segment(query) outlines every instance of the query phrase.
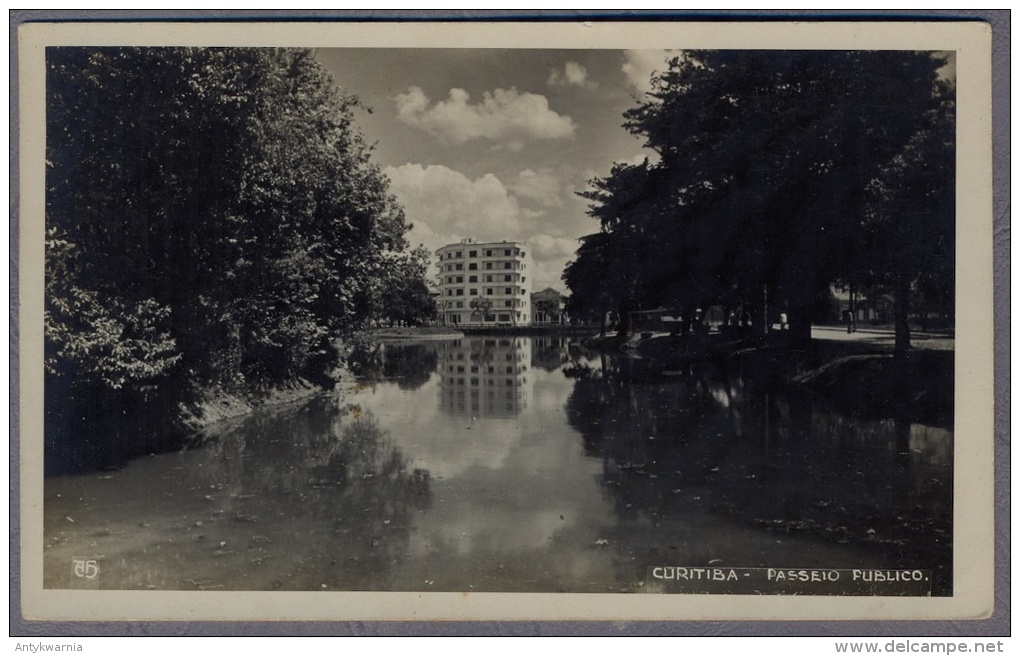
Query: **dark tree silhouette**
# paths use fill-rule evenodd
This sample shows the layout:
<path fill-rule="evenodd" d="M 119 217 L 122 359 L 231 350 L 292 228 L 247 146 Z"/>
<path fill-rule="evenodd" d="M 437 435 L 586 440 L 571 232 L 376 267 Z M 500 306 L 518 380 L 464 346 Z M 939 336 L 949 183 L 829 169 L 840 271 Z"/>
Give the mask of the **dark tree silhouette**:
<path fill-rule="evenodd" d="M 952 85 L 938 76 L 945 61 L 928 53 L 876 51 L 863 52 L 691 51 L 673 60 L 667 70 L 656 77 L 648 99 L 625 114 L 626 127 L 659 155 L 658 161 L 635 166 L 620 165 L 583 195 L 591 201 L 590 214 L 601 222 L 597 248 L 580 249 L 568 282 L 579 306 L 612 304 L 621 311 L 665 305 L 691 310 L 713 304 L 752 307 L 751 317 L 764 317 L 767 307 L 782 306 L 789 315 L 793 342 L 809 338 L 816 301 L 832 284 L 872 269 L 910 269 L 898 278 L 909 286 L 924 273 L 946 270 L 945 245 L 953 241 L 942 226 L 917 244 L 925 254 L 912 255 L 882 242 L 878 219 L 899 226 L 891 232 L 917 232 L 907 225 L 945 226 L 952 204 L 936 191 L 953 188 L 952 149 Z M 596 286 L 577 273 L 597 269 L 604 271 Z"/>

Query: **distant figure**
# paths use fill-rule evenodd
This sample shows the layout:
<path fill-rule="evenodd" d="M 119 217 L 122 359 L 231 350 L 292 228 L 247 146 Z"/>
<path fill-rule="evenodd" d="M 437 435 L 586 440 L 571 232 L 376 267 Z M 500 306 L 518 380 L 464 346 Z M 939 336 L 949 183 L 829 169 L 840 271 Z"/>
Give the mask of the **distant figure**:
<path fill-rule="evenodd" d="M 742 310 L 740 318 L 741 332 L 745 335 L 750 335 L 753 329 L 753 323 L 751 315 L 747 310 Z"/>
<path fill-rule="evenodd" d="M 854 332 L 854 320 L 853 313 L 848 309 L 843 311 L 842 315 L 848 334 Z"/>

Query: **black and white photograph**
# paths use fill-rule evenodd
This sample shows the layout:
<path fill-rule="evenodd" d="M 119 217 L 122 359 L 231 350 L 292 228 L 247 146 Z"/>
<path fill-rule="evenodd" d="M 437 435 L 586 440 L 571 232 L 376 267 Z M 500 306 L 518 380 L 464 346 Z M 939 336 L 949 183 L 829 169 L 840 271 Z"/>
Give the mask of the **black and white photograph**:
<path fill-rule="evenodd" d="M 282 617 L 590 617 L 832 618 L 978 616 L 991 610 L 991 485 L 990 340 L 981 323 L 990 317 L 990 173 L 984 172 L 980 62 L 988 47 L 979 25 L 887 25 L 871 43 L 852 30 L 775 24 L 734 32 L 643 26 L 496 25 L 414 25 L 243 32 L 121 25 L 80 40 L 71 27 L 40 35 L 21 57 L 37 74 L 38 148 L 21 175 L 38 174 L 22 215 L 22 249 L 39 262 L 22 266 L 22 285 L 39 297 L 21 308 L 39 330 L 22 332 L 23 413 L 38 429 L 21 433 L 23 550 L 26 605 L 45 619 L 178 618 L 182 603 L 211 620 L 277 613 Z M 97 605 L 108 591 L 144 593 Z"/>

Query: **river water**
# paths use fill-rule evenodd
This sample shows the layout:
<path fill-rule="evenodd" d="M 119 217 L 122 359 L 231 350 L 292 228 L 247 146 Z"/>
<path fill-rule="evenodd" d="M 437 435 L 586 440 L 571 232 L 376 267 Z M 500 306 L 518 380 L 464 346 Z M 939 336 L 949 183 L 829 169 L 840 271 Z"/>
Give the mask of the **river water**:
<path fill-rule="evenodd" d="M 884 419 L 847 417 L 807 394 L 764 383 L 738 365 L 699 365 L 663 372 L 640 360 L 587 353 L 566 337 L 467 337 L 456 340 L 386 343 L 359 357 L 358 380 L 327 396 L 215 426 L 201 447 L 137 459 L 119 469 L 45 480 L 45 586 L 135 589 L 637 592 L 663 590 L 648 573 L 656 566 L 808 568 L 879 568 L 932 570 L 934 595 L 951 594 L 952 435 L 947 429 Z M 89 579 L 72 563 L 87 558 L 97 564 Z"/>

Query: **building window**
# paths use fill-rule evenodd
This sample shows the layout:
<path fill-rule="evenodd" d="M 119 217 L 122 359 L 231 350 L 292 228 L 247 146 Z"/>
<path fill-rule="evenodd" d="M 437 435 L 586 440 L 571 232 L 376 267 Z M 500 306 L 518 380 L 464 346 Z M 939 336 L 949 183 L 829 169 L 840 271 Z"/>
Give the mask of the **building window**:
<path fill-rule="evenodd" d="M 485 275 L 485 282 L 493 282 L 493 276 L 491 275 Z"/>
<path fill-rule="evenodd" d="M 469 267 L 468 265 L 469 270 L 477 270 L 477 263 L 469 263 Z"/>
<path fill-rule="evenodd" d="M 459 284 L 459 283 L 463 283 L 463 276 L 457 276 L 455 282 Z"/>
<path fill-rule="evenodd" d="M 452 290 L 447 290 L 447 295 L 449 296 L 453 296 L 453 290 L 451 289 Z"/>
<path fill-rule="evenodd" d="M 474 258 L 477 257 L 477 251 L 469 251 L 469 256 L 470 258 Z"/>
<path fill-rule="evenodd" d="M 459 271 L 463 270 L 463 265 L 459 263 L 455 265 L 455 270 Z"/>
<path fill-rule="evenodd" d="M 508 295 L 512 294 L 512 288 L 508 287 L 506 288 L 504 293 Z"/>
<path fill-rule="evenodd" d="M 505 307 L 511 307 L 513 306 L 513 302 L 510 300 L 506 300 L 504 303 Z"/>
<path fill-rule="evenodd" d="M 485 293 L 486 291 L 486 295 L 493 295 L 493 291 L 495 291 L 491 288 L 486 288 Z"/>
<path fill-rule="evenodd" d="M 512 280 L 512 276 L 511 274 L 507 274 L 505 275 L 504 276 L 504 282 L 511 282 Z"/>
<path fill-rule="evenodd" d="M 458 259 L 463 257 L 463 253 L 462 251 L 458 251 L 457 253 L 456 251 L 455 257 L 458 258 Z"/>
<path fill-rule="evenodd" d="M 514 263 L 507 261 L 509 262 L 504 262 L 504 269 L 512 269 L 512 264 Z M 459 264 L 458 267 L 460 266 Z"/>
<path fill-rule="evenodd" d="M 521 283 L 526 282 L 526 277 L 524 276 L 521 277 Z"/>
<path fill-rule="evenodd" d="M 473 275 L 468 277 L 470 278 L 468 279 L 470 283 L 476 283 L 477 281 L 477 276 Z"/>
<path fill-rule="evenodd" d="M 456 296 L 462 296 L 464 295 L 464 291 L 463 288 L 460 288 L 456 290 Z"/>
<path fill-rule="evenodd" d="M 486 270 L 491 270 L 493 267 L 493 263 L 491 262 L 486 262 L 485 265 Z"/>
<path fill-rule="evenodd" d="M 527 254 L 523 251 L 521 251 L 520 254 L 521 257 L 525 257 L 526 255 Z"/>
<path fill-rule="evenodd" d="M 511 250 L 509 249 L 505 249 L 504 254 L 506 256 L 511 256 Z"/>
<path fill-rule="evenodd" d="M 456 301 L 456 308 L 458 309 L 462 309 L 463 307 L 463 303 L 462 301 L 458 301 L 457 303 Z"/>
<path fill-rule="evenodd" d="M 487 257 L 491 257 L 493 253 L 494 252 L 490 249 L 489 249 L 485 251 L 486 258 Z"/>
<path fill-rule="evenodd" d="M 478 294 L 478 290 L 475 288 L 471 288 L 469 291 L 469 295 L 473 296 L 477 296 Z"/>
<path fill-rule="evenodd" d="M 498 315 L 500 323 L 501 322 L 509 322 L 510 320 L 510 315 L 507 313 L 503 313 Z"/>

